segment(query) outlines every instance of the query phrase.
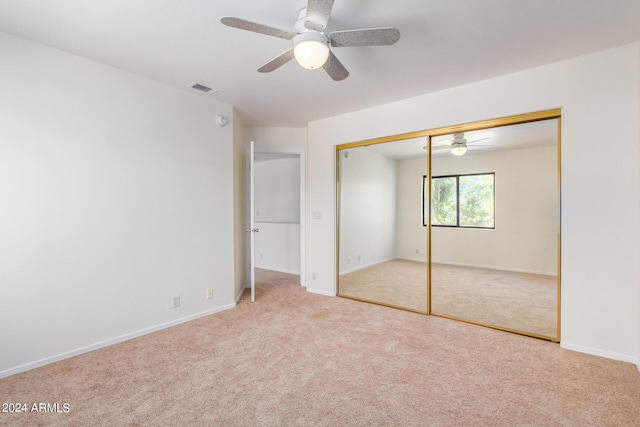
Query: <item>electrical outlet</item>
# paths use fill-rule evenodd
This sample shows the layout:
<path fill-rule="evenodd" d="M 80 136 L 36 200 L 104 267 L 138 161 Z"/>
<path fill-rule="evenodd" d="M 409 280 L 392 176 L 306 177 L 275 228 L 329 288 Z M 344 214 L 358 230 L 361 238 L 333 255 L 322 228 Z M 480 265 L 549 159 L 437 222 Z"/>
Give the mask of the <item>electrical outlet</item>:
<path fill-rule="evenodd" d="M 347 264 L 350 264 L 351 260 L 350 257 L 347 257 Z"/>
<path fill-rule="evenodd" d="M 418 254 L 419 254 L 419 249 L 415 249 L 415 253 Z"/>
<path fill-rule="evenodd" d="M 173 297 L 173 308 L 177 308 L 180 307 L 180 296 L 177 296 Z"/>
<path fill-rule="evenodd" d="M 208 288 L 207 290 L 206 297 L 208 299 L 213 299 L 213 290 L 212 288 Z"/>
<path fill-rule="evenodd" d="M 361 259 L 361 255 L 358 255 L 357 258 L 358 261 L 362 260 Z"/>
<path fill-rule="evenodd" d="M 313 280 L 317 280 L 317 273 L 315 272 L 312 273 L 312 278 Z"/>

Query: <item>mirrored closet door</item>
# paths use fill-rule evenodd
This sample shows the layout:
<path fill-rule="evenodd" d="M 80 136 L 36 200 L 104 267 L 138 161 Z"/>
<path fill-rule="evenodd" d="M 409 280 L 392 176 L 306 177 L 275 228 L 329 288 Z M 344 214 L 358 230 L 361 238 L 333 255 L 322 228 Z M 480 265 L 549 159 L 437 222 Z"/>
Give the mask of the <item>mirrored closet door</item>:
<path fill-rule="evenodd" d="M 560 109 L 541 112 L 336 146 L 337 182 L 337 288 L 339 296 L 460 320 L 555 341 L 560 340 L 560 139 Z"/>

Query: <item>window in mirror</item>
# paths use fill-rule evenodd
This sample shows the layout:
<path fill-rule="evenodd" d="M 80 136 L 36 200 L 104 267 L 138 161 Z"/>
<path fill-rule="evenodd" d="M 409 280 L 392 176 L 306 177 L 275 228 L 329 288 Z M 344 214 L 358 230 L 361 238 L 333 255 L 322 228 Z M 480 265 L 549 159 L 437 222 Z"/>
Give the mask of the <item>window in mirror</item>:
<path fill-rule="evenodd" d="M 495 180 L 495 173 L 485 173 L 481 174 L 471 174 L 431 177 L 431 226 L 475 228 L 495 228 L 494 184 Z M 427 220 L 427 206 L 428 194 L 426 190 L 428 184 L 427 177 L 423 176 L 423 225 L 426 226 Z"/>

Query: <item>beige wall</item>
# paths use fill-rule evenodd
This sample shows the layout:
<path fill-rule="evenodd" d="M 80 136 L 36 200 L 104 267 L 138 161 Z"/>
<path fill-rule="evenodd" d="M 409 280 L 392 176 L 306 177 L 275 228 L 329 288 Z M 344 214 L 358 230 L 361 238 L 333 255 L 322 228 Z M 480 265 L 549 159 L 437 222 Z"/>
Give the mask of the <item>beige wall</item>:
<path fill-rule="evenodd" d="M 246 264 L 246 241 L 245 222 L 246 214 L 245 210 L 246 190 L 246 159 L 244 133 L 244 128 L 241 117 L 234 107 L 233 114 L 233 146 L 234 182 L 233 180 L 234 194 L 234 248 L 235 298 L 237 302 L 242 295 L 247 280 L 246 275 L 247 269 Z"/>

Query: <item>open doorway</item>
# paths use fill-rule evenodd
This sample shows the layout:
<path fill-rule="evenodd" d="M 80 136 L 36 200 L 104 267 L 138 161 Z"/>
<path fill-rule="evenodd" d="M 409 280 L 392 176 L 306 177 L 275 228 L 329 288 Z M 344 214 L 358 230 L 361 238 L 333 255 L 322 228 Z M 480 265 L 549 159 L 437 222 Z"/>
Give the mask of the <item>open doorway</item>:
<path fill-rule="evenodd" d="M 305 259 L 304 250 L 305 246 L 304 205 L 304 159 L 302 153 L 282 152 L 255 152 L 254 157 L 254 191 L 253 212 L 255 227 L 259 231 L 254 234 L 254 257 L 256 281 L 260 283 L 260 277 L 276 273 L 297 276 L 295 280 L 305 287 Z"/>

